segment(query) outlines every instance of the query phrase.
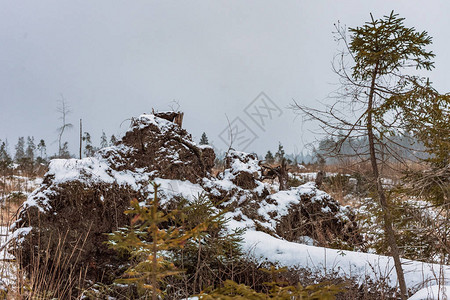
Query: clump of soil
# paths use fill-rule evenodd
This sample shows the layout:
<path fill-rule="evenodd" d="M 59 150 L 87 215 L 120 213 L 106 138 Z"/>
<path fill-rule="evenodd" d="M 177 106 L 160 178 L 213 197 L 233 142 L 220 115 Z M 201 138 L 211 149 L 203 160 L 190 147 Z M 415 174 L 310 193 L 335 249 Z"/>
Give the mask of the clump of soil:
<path fill-rule="evenodd" d="M 255 155 L 231 150 L 226 155 L 226 167 L 224 171 L 218 174 L 217 178 L 204 179 L 203 187 L 214 201 L 233 213 L 233 218 L 238 221 L 244 219 L 248 220 L 248 225 L 258 230 L 289 241 L 302 243 L 309 242 L 319 246 L 347 249 L 360 249 L 364 246 L 354 214 L 350 208 L 342 206 L 328 194 L 318 189 L 314 182 L 310 182 L 301 186 L 269 194 L 270 184 L 263 182 L 260 163 Z"/>
<path fill-rule="evenodd" d="M 261 168 L 258 159 L 255 154 L 250 154 L 233 150 L 229 150 L 227 154 L 225 160 L 225 167 L 226 169 L 223 176 L 229 176 L 230 180 L 235 184 L 240 187 L 246 189 L 253 189 L 258 186 L 256 181 L 261 179 Z"/>
<path fill-rule="evenodd" d="M 343 207 L 334 199 L 326 193 L 315 188 L 313 182 L 296 188 L 299 201 L 291 204 L 288 208 L 288 212 L 284 215 L 280 216 L 276 228 L 276 233 L 281 237 L 289 241 L 299 242 L 306 237 L 308 237 L 315 241 L 316 246 L 328 247 L 344 249 L 361 249 L 363 246 L 363 239 L 360 234 L 355 215 L 349 207 Z"/>
<path fill-rule="evenodd" d="M 48 272 L 55 268 L 60 268 L 60 277 L 67 277 L 70 273 L 80 275 L 79 271 L 86 272 L 86 278 L 95 282 L 100 281 L 107 282 L 112 280 L 119 274 L 117 266 L 125 264 L 127 260 L 119 258 L 113 250 L 109 249 L 106 243 L 107 237 L 105 233 L 115 231 L 120 227 L 130 223 L 129 217 L 124 212 L 133 198 L 142 198 L 142 194 L 129 187 L 116 184 L 98 183 L 88 184 L 77 181 L 68 181 L 55 186 L 46 184 L 42 185 L 39 190 L 50 189 L 52 194 L 44 212 L 40 206 L 30 206 L 23 210 L 15 227 L 32 227 L 30 233 L 22 238 L 20 249 L 20 262 L 25 269 L 32 273 L 34 269 L 49 269 Z M 47 182 L 52 179 L 47 178 Z"/>
<path fill-rule="evenodd" d="M 205 178 L 202 183 L 202 187 L 208 192 L 210 198 L 216 203 L 220 203 L 220 206 L 225 207 L 229 210 L 233 210 L 239 207 L 244 209 L 252 202 L 259 201 L 269 194 L 261 178 L 261 171 L 260 162 L 255 154 L 246 153 L 233 150 L 229 150 L 226 155 L 225 160 L 225 170 L 217 175 L 217 178 Z"/>
<path fill-rule="evenodd" d="M 171 121 L 151 115 L 144 115 L 138 118 L 132 119 L 131 129 L 126 133 L 121 142 L 124 146 L 128 146 L 135 150 L 127 159 L 127 164 L 120 168 L 127 169 L 137 169 L 141 168 L 148 172 L 152 171 L 154 176 L 161 178 L 187 180 L 193 182 L 197 182 L 202 178 L 209 175 L 214 165 L 215 155 L 212 147 L 206 146 L 199 146 L 194 143 L 190 134 L 179 126 Z"/>

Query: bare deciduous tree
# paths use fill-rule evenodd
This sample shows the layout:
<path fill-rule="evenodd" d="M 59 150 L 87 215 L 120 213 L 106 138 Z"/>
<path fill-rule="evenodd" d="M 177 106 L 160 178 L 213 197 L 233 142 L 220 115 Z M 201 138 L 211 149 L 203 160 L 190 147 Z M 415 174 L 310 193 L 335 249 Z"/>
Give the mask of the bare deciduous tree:
<path fill-rule="evenodd" d="M 402 299 L 406 299 L 407 291 L 394 229 L 392 224 L 393 220 L 387 195 L 382 181 L 383 177 L 380 171 L 380 166 L 390 166 L 386 162 L 394 161 L 406 164 L 405 157 L 397 150 L 405 147 L 393 136 L 405 136 L 409 132 L 412 119 L 407 117 L 411 108 L 416 104 L 423 103 L 427 97 L 422 93 L 431 90 L 429 81 L 420 76 L 419 70 L 430 70 L 434 67 L 431 60 L 435 55 L 430 51 L 425 50 L 425 46 L 431 44 L 431 39 L 426 32 L 418 32 L 413 28 L 404 27 L 402 18 L 393 13 L 380 19 L 374 19 L 371 14 L 371 20 L 361 27 L 349 28 L 350 40 L 348 40 L 346 28 L 336 24 L 336 40 L 344 45 L 342 52 L 335 57 L 333 68 L 340 80 L 340 87 L 334 96 L 334 102 L 323 110 L 303 106 L 294 101 L 292 108 L 307 118 L 318 122 L 323 130 L 334 142 L 329 144 L 329 153 L 346 156 L 341 151 L 342 145 L 347 142 L 354 147 L 351 156 L 358 158 L 359 163 L 366 162 L 370 164 L 374 189 L 382 210 L 387 243 L 393 256 Z M 367 143 L 351 143 L 359 139 L 366 139 Z M 414 104 L 406 106 L 401 103 Z M 413 71 L 405 72 L 413 67 Z"/>
<path fill-rule="evenodd" d="M 63 148 L 62 141 L 62 136 L 66 129 L 70 129 L 74 126 L 70 123 L 67 123 L 66 119 L 67 115 L 71 113 L 70 108 L 65 99 L 63 95 L 61 93 L 61 98 L 58 102 L 57 112 L 60 114 L 59 119 L 61 120 L 62 124 L 61 126 L 57 128 L 58 134 L 58 156 L 61 157 L 63 153 L 62 152 Z"/>

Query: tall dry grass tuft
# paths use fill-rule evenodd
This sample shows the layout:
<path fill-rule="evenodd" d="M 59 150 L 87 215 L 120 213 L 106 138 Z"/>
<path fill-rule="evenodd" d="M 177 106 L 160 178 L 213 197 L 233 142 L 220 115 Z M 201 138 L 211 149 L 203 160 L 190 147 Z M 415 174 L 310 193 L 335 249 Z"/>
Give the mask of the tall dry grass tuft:
<path fill-rule="evenodd" d="M 88 266 L 82 269 L 77 273 L 73 272 L 72 263 L 77 262 L 79 256 L 82 251 L 88 236 L 89 232 L 73 241 L 67 240 L 68 232 L 63 236 L 56 237 L 59 243 L 55 251 L 50 251 L 50 242 L 46 245 L 39 245 L 35 252 L 31 254 L 32 259 L 30 265 L 26 266 L 21 264 L 23 252 L 18 244 L 14 245 L 12 252 L 15 258 L 15 263 L 16 273 L 15 284 L 11 287 L 11 291 L 8 293 L 16 299 L 79 299 L 85 286 L 85 279 Z M 70 246 L 72 250 L 69 255 L 64 255 L 66 247 Z M 44 246 L 44 248 L 39 247 Z"/>
<path fill-rule="evenodd" d="M 58 241 L 56 250 L 50 251 L 50 241 L 45 245 L 40 244 L 35 248 L 33 253 L 26 253 L 32 258 L 30 265 L 24 266 L 22 258 L 24 254 L 20 245 L 13 240 L 8 239 L 9 234 L 8 230 L 15 221 L 25 198 L 21 196 L 4 198 L 0 208 L 0 235 L 1 239 L 0 248 L 0 299 L 79 299 L 85 286 L 85 279 L 88 266 L 75 274 L 71 266 L 78 261 L 79 256 L 83 251 L 84 246 L 90 231 L 74 239 L 68 239 L 68 232 L 55 238 Z M 65 256 L 64 253 L 71 253 Z"/>

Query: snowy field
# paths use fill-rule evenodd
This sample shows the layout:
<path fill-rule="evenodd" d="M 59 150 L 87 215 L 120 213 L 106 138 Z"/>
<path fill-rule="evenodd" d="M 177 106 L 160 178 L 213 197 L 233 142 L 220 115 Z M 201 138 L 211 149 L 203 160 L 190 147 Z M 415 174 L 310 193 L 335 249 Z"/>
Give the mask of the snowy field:
<path fill-rule="evenodd" d="M 280 266 L 308 268 L 316 272 L 339 274 L 346 277 L 359 278 L 361 283 L 367 278 L 377 281 L 382 281 L 391 287 L 397 287 L 397 278 L 392 258 L 385 256 L 373 254 L 325 248 L 285 241 L 255 229 L 253 220 L 244 217 L 240 222 L 233 219 L 233 214 L 238 211 L 227 213 L 229 217 L 229 229 L 245 228 L 246 232 L 243 236 L 243 246 L 244 250 L 254 256 L 256 260 L 273 262 Z M 79 174 L 93 174 L 88 180 L 125 184 L 139 190 L 141 183 L 148 182 L 149 174 L 137 172 L 123 171 L 119 172 L 112 170 L 104 160 L 97 158 L 87 158 L 80 160 L 52 160 L 48 174 L 53 174 L 55 184 L 71 180 L 87 180 Z M 402 260 L 408 289 L 416 291 L 426 287 L 410 299 L 434 299 L 432 295 L 442 291 L 439 285 L 450 285 L 450 266 L 426 263 L 409 260 Z M 191 201 L 204 191 L 202 186 L 188 181 L 161 179 L 153 180 L 161 186 L 160 190 L 162 201 L 176 195 L 180 195 Z M 298 193 L 308 193 L 314 188 L 312 183 L 308 183 L 295 190 L 283 191 L 270 195 L 279 205 L 275 207 L 268 203 L 263 203 L 259 211 L 264 212 L 276 209 L 280 215 L 287 213 L 289 205 L 298 201 Z M 23 207 L 38 206 L 40 210 L 45 210 L 47 203 L 46 195 L 37 189 L 28 198 Z M 231 181 L 233 173 L 227 173 L 219 179 L 205 181 L 204 185 L 217 186 L 228 189 L 237 188 Z M 7 279 L 9 269 L 6 262 L 10 257 L 4 251 L 0 253 L 3 259 L 2 269 Z M 321 198 L 325 192 L 317 191 L 317 199 Z M 262 190 L 261 183 L 255 188 L 255 192 Z M 3 235 L 1 241 L 3 245 L 7 237 Z M 272 221 L 267 226 L 275 226 Z M 311 179 L 315 176 L 307 173 Z M 2 232 L 6 232 L 6 228 L 1 228 Z"/>

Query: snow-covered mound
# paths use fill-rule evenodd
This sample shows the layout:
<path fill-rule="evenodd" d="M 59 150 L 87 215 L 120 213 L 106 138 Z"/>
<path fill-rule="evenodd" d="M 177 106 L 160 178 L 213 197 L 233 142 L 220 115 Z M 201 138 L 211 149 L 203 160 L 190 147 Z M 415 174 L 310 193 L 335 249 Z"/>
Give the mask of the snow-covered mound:
<path fill-rule="evenodd" d="M 261 170 L 258 159 L 252 154 L 231 150 L 225 156 L 226 165 L 225 170 L 218 175 L 217 178 L 204 178 L 202 184 L 205 189 L 215 201 L 223 206 L 231 208 L 246 206 L 251 202 L 259 201 L 269 194 L 267 188 L 270 186 L 261 181 Z"/>
<path fill-rule="evenodd" d="M 237 151 L 231 149 L 227 154 L 225 162 L 226 164 L 226 168 L 224 172 L 220 175 L 222 179 L 228 179 L 236 185 L 242 188 L 249 189 L 253 189 L 259 186 L 257 182 L 261 177 L 261 168 L 257 159 L 256 155 Z"/>
<path fill-rule="evenodd" d="M 143 202 L 152 196 L 153 190 L 149 182 L 154 181 L 161 184 L 160 196 L 163 203 L 172 197 L 174 193 L 180 193 L 188 199 L 197 191 L 203 190 L 196 183 L 208 176 L 214 162 L 214 153 L 211 147 L 199 147 L 193 142 L 190 134 L 176 124 L 155 114 L 145 114 L 133 119 L 131 127 L 117 145 L 103 149 L 92 157 L 80 159 L 56 159 L 52 161 L 42 183 L 27 199 L 17 221 L 14 225 L 12 237 L 20 245 L 22 252 L 21 264 L 35 268 L 36 258 L 46 258 L 47 248 L 57 259 L 59 250 L 63 257 L 69 257 L 69 261 L 76 273 L 86 266 L 90 266 L 86 278 L 95 282 L 101 279 L 107 281 L 115 277 L 118 267 L 123 263 L 125 258 L 119 258 L 105 243 L 107 238 L 105 234 L 130 223 L 129 216 L 124 214 L 133 198 Z M 51 267 L 52 260 L 46 265 Z"/>
<path fill-rule="evenodd" d="M 301 242 L 305 240 L 313 241 L 315 245 L 351 248 L 359 248 L 363 246 L 363 242 L 362 238 L 358 232 L 358 228 L 353 211 L 348 207 L 342 206 L 328 194 L 316 188 L 315 182 L 310 182 L 298 187 L 278 192 L 267 197 L 261 202 L 257 213 L 262 217 L 263 222 L 260 224 L 284 239 L 291 241 L 297 241 Z"/>
<path fill-rule="evenodd" d="M 357 232 L 357 226 L 353 212 L 350 208 L 342 206 L 326 193 L 316 188 L 315 184 L 311 182 L 298 187 L 269 194 L 269 190 L 279 190 L 273 184 L 263 181 L 259 162 L 254 155 L 232 150 L 227 153 L 226 160 L 226 169 L 215 178 L 204 179 L 203 186 L 218 203 L 230 211 L 230 217 L 239 220 L 246 220 L 246 227 L 264 231 L 276 237 L 291 241 L 310 242 L 316 245 L 325 246 L 344 246 L 351 249 L 361 246 L 362 242 L 361 236 Z"/>
<path fill-rule="evenodd" d="M 122 139 L 120 143 L 133 149 L 134 152 L 130 154 L 112 151 L 107 148 L 102 154 L 102 156 L 108 158 L 111 164 L 115 165 L 119 170 L 130 169 L 149 172 L 153 172 L 153 176 L 161 178 L 188 180 L 192 182 L 196 182 L 208 175 L 214 165 L 215 156 L 212 147 L 206 146 L 199 146 L 194 143 L 190 134 L 175 123 L 160 117 L 156 114 L 144 114 L 137 118 L 132 119 L 131 127 Z M 166 117 L 167 113 L 162 113 L 161 116 Z"/>

